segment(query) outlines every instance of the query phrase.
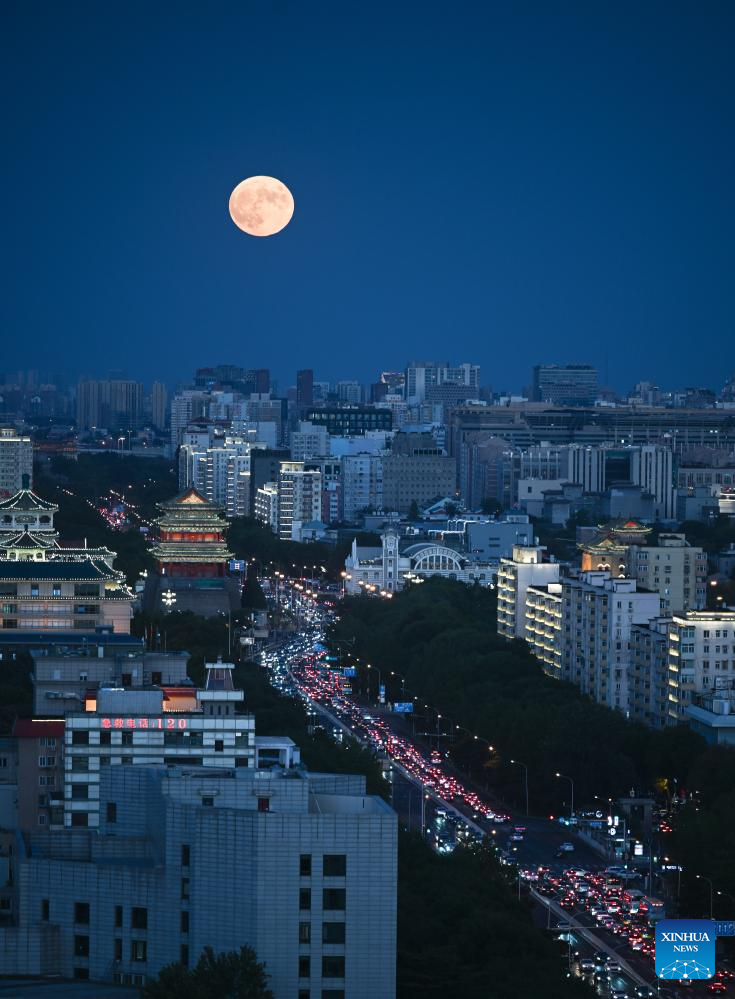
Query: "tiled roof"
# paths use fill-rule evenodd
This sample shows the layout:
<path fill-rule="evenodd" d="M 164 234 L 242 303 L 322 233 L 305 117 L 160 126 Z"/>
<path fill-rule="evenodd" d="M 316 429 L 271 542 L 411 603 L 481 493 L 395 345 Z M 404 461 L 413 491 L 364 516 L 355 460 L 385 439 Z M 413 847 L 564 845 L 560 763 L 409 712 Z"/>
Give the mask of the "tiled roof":
<path fill-rule="evenodd" d="M 30 511 L 34 510 L 53 511 L 59 510 L 57 505 L 43 499 L 39 496 L 29 489 L 21 489 L 21 490 L 5 500 L 0 501 L 0 510 L 9 510 Z"/>
<path fill-rule="evenodd" d="M 73 581 L 80 580 L 102 581 L 117 578 L 117 573 L 103 562 L 89 560 L 68 562 L 59 560 L 37 562 L 31 561 L 20 561 L 0 560 L 0 579 L 5 580 Z"/>

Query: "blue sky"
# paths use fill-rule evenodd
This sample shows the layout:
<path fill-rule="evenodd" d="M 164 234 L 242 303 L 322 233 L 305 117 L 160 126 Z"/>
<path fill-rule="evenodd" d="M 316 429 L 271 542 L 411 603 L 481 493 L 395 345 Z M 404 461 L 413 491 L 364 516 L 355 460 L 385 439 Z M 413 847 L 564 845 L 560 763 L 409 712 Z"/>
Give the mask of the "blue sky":
<path fill-rule="evenodd" d="M 283 385 L 293 383 L 296 368 L 312 365 L 318 378 L 374 380 L 380 369 L 401 367 L 412 357 L 478 361 L 486 384 L 516 390 L 528 382 L 533 362 L 596 363 L 620 390 L 643 378 L 669 387 L 702 383 L 719 389 L 735 366 L 733 254 L 735 150 L 734 7 L 725 3 L 302 3 L 8 3 L 2 15 L 2 79 L 4 99 L 2 369 L 29 367 L 95 375 L 122 368 L 133 378 L 183 380 L 198 366 L 222 361 L 272 369 Z M 297 207 L 290 227 L 269 240 L 246 237 L 228 219 L 227 198 L 239 179 L 261 173 L 278 176 L 292 189 Z"/>

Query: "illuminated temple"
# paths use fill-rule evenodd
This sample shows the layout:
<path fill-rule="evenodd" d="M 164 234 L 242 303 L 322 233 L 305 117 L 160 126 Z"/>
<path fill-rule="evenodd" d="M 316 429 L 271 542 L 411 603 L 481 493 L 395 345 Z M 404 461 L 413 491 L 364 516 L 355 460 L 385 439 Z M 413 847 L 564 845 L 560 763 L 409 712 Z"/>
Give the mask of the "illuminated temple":
<path fill-rule="evenodd" d="M 629 551 L 631 547 L 645 545 L 652 529 L 634 520 L 622 520 L 600 527 L 593 538 L 581 542 L 578 546 L 582 553 L 581 567 L 583 571 L 596 570 L 607 570 L 615 577 L 623 577 L 628 575 Z"/>
<path fill-rule="evenodd" d="M 239 606 L 238 581 L 227 576 L 227 564 L 232 555 L 227 546 L 225 535 L 227 523 L 219 507 L 209 501 L 196 490 L 189 488 L 177 496 L 159 505 L 160 514 L 154 521 L 156 537 L 150 551 L 157 567 L 146 589 L 146 603 L 149 608 L 162 608 L 161 598 L 165 591 L 169 593 L 169 603 L 165 605 L 172 610 L 189 610 L 207 617 Z M 170 593 L 176 596 L 172 603 Z"/>

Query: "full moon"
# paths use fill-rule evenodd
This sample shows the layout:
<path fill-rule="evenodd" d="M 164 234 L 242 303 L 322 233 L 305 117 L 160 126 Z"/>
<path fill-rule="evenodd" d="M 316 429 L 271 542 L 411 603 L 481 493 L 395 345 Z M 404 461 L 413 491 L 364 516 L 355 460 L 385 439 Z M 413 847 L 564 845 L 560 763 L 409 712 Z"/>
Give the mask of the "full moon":
<path fill-rule="evenodd" d="M 294 210 L 294 199 L 289 189 L 278 179 L 267 176 L 253 176 L 242 181 L 233 190 L 229 200 L 229 209 L 231 217 L 236 226 L 250 235 L 262 237 L 272 235 L 282 230 L 291 220 Z"/>

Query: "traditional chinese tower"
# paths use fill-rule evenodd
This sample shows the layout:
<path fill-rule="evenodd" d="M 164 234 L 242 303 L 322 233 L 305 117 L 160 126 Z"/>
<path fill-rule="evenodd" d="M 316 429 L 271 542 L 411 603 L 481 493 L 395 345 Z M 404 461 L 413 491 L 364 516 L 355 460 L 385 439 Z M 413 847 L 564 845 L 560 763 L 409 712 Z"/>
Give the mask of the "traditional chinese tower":
<path fill-rule="evenodd" d="M 608 570 L 614 576 L 624 577 L 627 573 L 630 559 L 630 547 L 644 545 L 653 529 L 634 520 L 626 520 L 611 523 L 600 528 L 596 537 L 589 541 L 578 544 L 582 554 L 581 567 L 583 571 L 590 570 Z"/>
<path fill-rule="evenodd" d="M 158 539 L 150 551 L 156 561 L 159 574 L 164 577 L 203 579 L 219 578 L 226 576 L 226 565 L 232 554 L 228 550 L 225 538 L 227 523 L 219 508 L 204 497 L 193 488 L 189 488 L 178 496 L 158 506 L 162 515 L 155 519 Z"/>

